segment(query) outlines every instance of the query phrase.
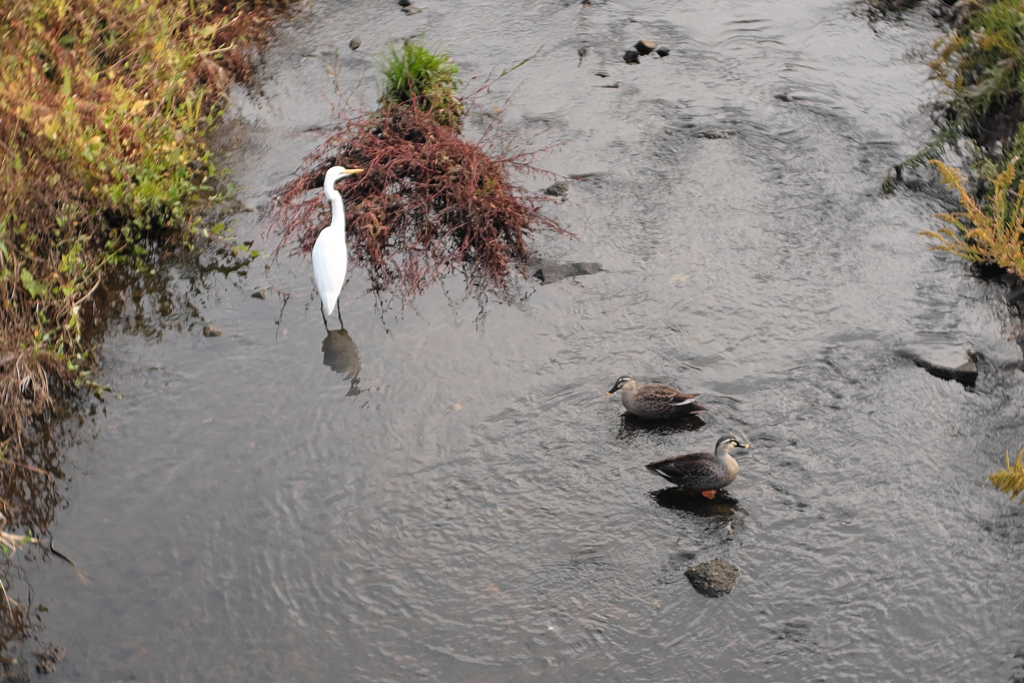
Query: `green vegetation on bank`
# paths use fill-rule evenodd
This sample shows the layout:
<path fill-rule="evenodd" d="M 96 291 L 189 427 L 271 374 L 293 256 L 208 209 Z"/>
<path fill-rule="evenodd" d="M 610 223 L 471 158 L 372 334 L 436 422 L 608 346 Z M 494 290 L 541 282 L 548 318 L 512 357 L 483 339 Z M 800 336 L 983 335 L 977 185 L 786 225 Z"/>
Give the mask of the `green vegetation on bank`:
<path fill-rule="evenodd" d="M 972 0 L 957 4 L 957 27 L 935 44 L 935 57 L 929 64 L 936 79 L 943 85 L 947 97 L 944 126 L 935 141 L 908 163 L 920 163 L 937 154 L 943 146 L 966 138 L 977 145 L 973 171 L 977 180 L 975 192 L 968 191 L 968 181 L 960 172 L 935 159 L 928 160 L 938 169 L 943 184 L 958 194 L 961 210 L 937 215 L 948 226 L 921 234 L 937 241 L 933 248 L 949 252 L 974 263 L 999 267 L 1024 280 L 1024 105 L 1024 0 Z M 1024 490 L 1024 463 L 1021 451 L 1012 465 L 1007 452 L 1006 468 L 989 476 L 991 483 L 1014 498 Z"/>
<path fill-rule="evenodd" d="M 82 342 L 83 316 L 88 314 L 88 302 L 112 267 L 147 268 L 147 253 L 157 244 L 191 245 L 199 230 L 198 208 L 215 195 L 208 181 L 216 172 L 202 137 L 213 125 L 224 88 L 247 75 L 246 45 L 259 35 L 268 10 L 278 3 L 229 0 L 7 0 L 0 15 L 0 305 L 0 447 L 16 443 L 24 420 L 52 407 L 52 393 L 81 378 L 90 366 L 90 351 Z"/>

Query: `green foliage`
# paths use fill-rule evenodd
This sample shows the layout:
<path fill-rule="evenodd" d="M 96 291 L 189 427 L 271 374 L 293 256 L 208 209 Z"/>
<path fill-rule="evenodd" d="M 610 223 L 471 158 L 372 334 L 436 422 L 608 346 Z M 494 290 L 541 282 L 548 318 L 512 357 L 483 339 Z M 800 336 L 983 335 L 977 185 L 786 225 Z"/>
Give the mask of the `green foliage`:
<path fill-rule="evenodd" d="M 446 53 L 438 53 L 414 40 L 407 40 L 398 50 L 394 46 L 377 62 L 384 79 L 380 101 L 385 108 L 406 103 L 413 99 L 421 110 L 430 111 L 439 124 L 457 128 L 464 110 L 457 96 L 458 80 L 456 76 L 459 70 Z"/>
<path fill-rule="evenodd" d="M 1009 495 L 1011 501 L 1024 491 L 1024 449 L 1020 449 L 1013 464 L 1010 463 L 1008 450 L 1006 454 L 1006 468 L 989 475 L 989 481 L 999 490 Z M 1024 504 L 1024 497 L 1017 503 Z"/>
<path fill-rule="evenodd" d="M 1018 101 L 1023 93 L 1022 80 L 1024 73 L 1024 51 L 1021 46 L 1024 39 L 1024 0 L 999 0 L 991 3 L 973 3 L 974 11 L 959 28 L 937 41 L 935 45 L 936 57 L 930 63 L 934 76 L 944 84 L 953 96 L 953 108 L 960 116 L 985 116 L 995 106 Z"/>
<path fill-rule="evenodd" d="M 1015 192 L 1010 192 L 1015 176 L 1015 157 L 993 181 L 993 193 L 982 206 L 968 193 L 963 176 L 955 169 L 935 160 L 929 162 L 937 167 L 944 185 L 958 193 L 963 212 L 936 214 L 939 218 L 950 226 L 934 231 L 924 231 L 919 234 L 939 241 L 931 248 L 952 253 L 973 262 L 996 265 L 1024 279 L 1024 179 L 1018 184 Z"/>
<path fill-rule="evenodd" d="M 0 355 L 27 350 L 59 359 L 74 375 L 85 368 L 80 330 L 82 308 L 110 267 L 150 269 L 148 251 L 154 243 L 191 246 L 199 231 L 199 209 L 216 196 L 208 180 L 217 174 L 203 137 L 217 120 L 220 96 L 233 79 L 228 69 L 245 76 L 239 49 L 247 34 L 261 30 L 252 10 L 276 4 L 268 0 L 23 0 L 6 4 L 0 15 Z M 10 395 L 0 400 L 0 440 L 10 433 Z M 0 367 L 0 387 L 12 365 Z"/>

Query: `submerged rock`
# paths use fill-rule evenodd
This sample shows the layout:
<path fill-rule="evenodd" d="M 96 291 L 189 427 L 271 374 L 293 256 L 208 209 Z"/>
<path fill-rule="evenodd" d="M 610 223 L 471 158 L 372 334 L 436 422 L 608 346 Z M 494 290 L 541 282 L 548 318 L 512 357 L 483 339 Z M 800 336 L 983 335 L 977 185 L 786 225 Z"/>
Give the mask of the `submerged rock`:
<path fill-rule="evenodd" d="M 208 324 L 203 327 L 202 333 L 206 337 L 218 337 L 222 335 L 223 331 Z"/>
<path fill-rule="evenodd" d="M 657 46 L 655 42 L 648 40 L 640 40 L 635 44 L 634 49 L 641 55 L 647 55 L 654 51 Z"/>
<path fill-rule="evenodd" d="M 728 594 L 733 588 L 738 578 L 738 569 L 732 563 L 716 558 L 710 561 L 688 568 L 685 574 L 695 589 L 700 593 L 708 597 L 716 598 Z"/>
<path fill-rule="evenodd" d="M 577 262 L 579 263 L 559 264 L 546 264 L 542 265 L 535 271 L 534 276 L 540 280 L 545 284 L 550 284 L 563 279 L 580 275 L 593 274 L 603 270 L 599 263 L 591 262 Z"/>
<path fill-rule="evenodd" d="M 956 381 L 968 387 L 974 387 L 978 376 L 977 355 L 957 347 L 914 345 L 903 347 L 897 350 L 898 355 L 911 361 L 931 374 L 942 379 Z M 966 354 L 967 362 L 961 362 Z"/>
<path fill-rule="evenodd" d="M 656 53 L 662 58 L 667 57 L 670 53 L 670 49 L 663 46 L 656 49 Z"/>
<path fill-rule="evenodd" d="M 551 196 L 564 196 L 568 194 L 569 190 L 569 185 L 567 181 L 557 181 L 544 190 L 544 194 Z"/>
<path fill-rule="evenodd" d="M 639 53 L 633 49 L 629 49 L 625 51 L 624 57 L 624 61 L 629 64 L 640 64 Z"/>
<path fill-rule="evenodd" d="M 406 6 L 401 10 L 407 15 L 414 15 L 425 11 L 421 8 L 412 6 Z"/>
<path fill-rule="evenodd" d="M 412 1 L 410 0 L 398 0 L 398 5 L 401 7 L 408 7 L 412 5 Z"/>
<path fill-rule="evenodd" d="M 37 673 L 42 674 L 47 674 L 52 673 L 55 669 L 55 664 L 61 660 L 65 651 L 64 647 L 52 645 L 44 650 L 33 653 L 37 661 L 36 668 Z"/>
<path fill-rule="evenodd" d="M 351 40 L 349 44 L 350 49 L 354 51 L 358 49 L 361 45 L 361 39 L 357 37 Z"/>
<path fill-rule="evenodd" d="M 252 292 L 251 298 L 256 298 L 266 300 L 268 295 L 266 289 L 260 289 Z"/>

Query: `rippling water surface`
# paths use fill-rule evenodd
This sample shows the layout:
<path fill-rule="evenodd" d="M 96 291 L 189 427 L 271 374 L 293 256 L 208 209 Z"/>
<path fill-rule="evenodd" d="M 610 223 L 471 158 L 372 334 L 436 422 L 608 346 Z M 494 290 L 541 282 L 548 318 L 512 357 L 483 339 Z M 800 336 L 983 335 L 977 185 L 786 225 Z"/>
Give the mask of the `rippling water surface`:
<path fill-rule="evenodd" d="M 878 192 L 887 169 L 927 140 L 933 91 L 919 57 L 941 30 L 922 9 L 894 22 L 870 23 L 861 4 L 844 1 L 601 2 L 422 0 L 423 13 L 406 17 L 393 2 L 317 0 L 279 25 L 254 88 L 235 90 L 218 145 L 241 190 L 235 231 L 246 240 L 268 228 L 257 212 L 321 138 L 335 99 L 332 70 L 351 105 L 373 106 L 373 54 L 416 33 L 443 44 L 473 84 L 536 53 L 536 57 L 479 98 L 489 111 L 514 93 L 505 121 L 541 146 L 557 145 L 539 164 L 561 174 L 595 174 L 546 210 L 579 239 L 539 238 L 535 248 L 552 261 L 601 261 L 606 272 L 546 286 L 529 283 L 521 306 L 463 301 L 460 280 L 433 289 L 405 311 L 376 311 L 363 273 L 356 269 L 341 298 L 346 331 L 325 339 L 307 262 L 295 258 L 221 279 L 194 300 L 201 316 L 159 336 L 110 333 L 102 350 L 105 381 L 124 397 L 105 401 L 92 430 L 68 457 L 81 471 L 54 535 L 82 572 L 58 562 L 37 566 L 34 592 L 49 608 L 46 636 L 68 648 L 62 675 L 71 680 L 266 681 L 613 681 L 1008 680 L 1023 639 L 1017 568 L 1024 536 L 1022 512 L 982 482 L 1021 440 L 1022 374 L 984 371 L 974 392 L 925 374 L 897 352 L 908 343 L 979 349 L 1005 362 L 1020 358 L 1002 288 L 929 251 L 917 232 L 934 226 L 939 202 L 926 194 Z M 642 467 L 647 461 L 702 448 L 738 429 L 755 445 L 731 488 L 736 504 L 682 506 Z M 704 425 L 651 430 L 628 421 L 605 391 L 626 373 L 703 393 Z M 694 592 L 683 573 L 687 566 L 716 557 L 735 563 L 741 574 L 733 594 L 713 601 Z M 628 67 L 620 55 L 640 37 L 671 47 L 671 55 Z M 280 299 L 250 299 L 251 290 L 269 286 L 293 294 L 279 321 Z M 199 334 L 205 321 L 225 330 L 219 339 Z"/>

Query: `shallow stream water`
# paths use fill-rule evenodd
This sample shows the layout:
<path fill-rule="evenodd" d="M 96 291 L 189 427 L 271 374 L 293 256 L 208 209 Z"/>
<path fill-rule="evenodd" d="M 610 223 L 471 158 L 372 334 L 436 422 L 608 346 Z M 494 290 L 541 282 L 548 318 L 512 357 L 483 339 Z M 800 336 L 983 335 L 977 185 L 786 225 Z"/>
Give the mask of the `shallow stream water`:
<path fill-rule="evenodd" d="M 349 106 L 373 107 L 373 55 L 416 33 L 445 46 L 472 84 L 537 55 L 478 98 L 485 111 L 509 103 L 504 122 L 548 151 L 537 164 L 562 175 L 591 174 L 545 210 L 578 238 L 538 237 L 533 246 L 551 261 L 600 261 L 605 272 L 545 286 L 527 281 L 519 306 L 465 299 L 456 277 L 404 309 L 377 309 L 363 272 L 355 268 L 340 301 L 347 334 L 325 337 L 307 260 L 288 259 L 219 278 L 191 298 L 201 319 L 171 312 L 165 332 L 139 335 L 113 324 L 102 348 L 103 380 L 122 398 L 107 398 L 66 457 L 78 474 L 52 533 L 79 571 L 57 560 L 30 567 L 35 598 L 47 606 L 45 637 L 68 648 L 56 675 L 68 680 L 237 681 L 1009 681 L 1024 641 L 1018 567 L 1024 536 L 1023 511 L 982 482 L 1023 439 L 1024 375 L 983 369 L 975 392 L 931 376 L 900 355 L 908 344 L 979 350 L 1000 361 L 1018 361 L 1017 327 L 1000 284 L 976 279 L 963 264 L 931 253 L 917 231 L 933 228 L 940 201 L 925 193 L 880 194 L 885 171 L 928 140 L 934 91 L 920 57 L 942 30 L 922 7 L 897 21 L 870 22 L 863 5 L 845 0 L 669 2 L 421 0 L 425 12 L 406 17 L 394 2 L 316 0 L 279 24 L 253 88 L 235 90 L 216 144 L 240 191 L 234 231 L 268 252 L 260 210 L 322 137 L 337 98 L 332 72 Z M 720 434 L 743 432 L 754 446 L 730 490 L 736 503 L 684 505 L 642 466 L 651 460 L 711 447 Z M 623 373 L 703 394 L 704 422 L 652 429 L 629 421 L 607 389 Z M 683 570 L 715 556 L 736 564 L 741 574 L 731 595 L 711 600 L 692 590 Z M 627 66 L 622 51 L 642 37 L 670 47 L 670 55 Z M 204 322 L 225 330 L 222 337 L 202 337 Z M 267 301 L 249 294 L 272 286 Z M 551 180 L 526 178 L 537 191 Z"/>

